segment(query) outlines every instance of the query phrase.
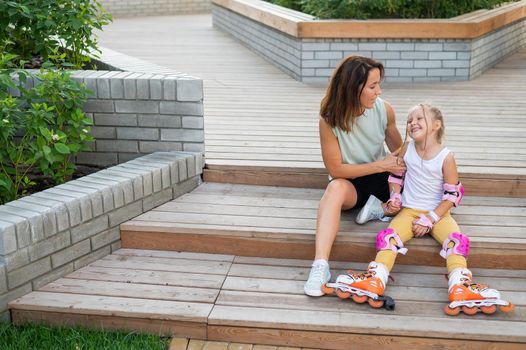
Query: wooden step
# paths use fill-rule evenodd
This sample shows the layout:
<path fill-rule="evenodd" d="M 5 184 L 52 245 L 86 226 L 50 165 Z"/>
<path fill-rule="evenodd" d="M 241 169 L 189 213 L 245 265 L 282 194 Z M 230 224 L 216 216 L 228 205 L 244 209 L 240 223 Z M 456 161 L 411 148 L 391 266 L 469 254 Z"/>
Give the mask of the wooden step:
<path fill-rule="evenodd" d="M 204 183 L 193 191 L 137 217 L 121 225 L 122 246 L 126 248 L 170 250 L 280 258 L 311 259 L 314 255 L 315 226 L 317 209 L 323 190 L 278 187 Z M 526 198 L 483 197 L 467 196 L 453 214 L 463 232 L 471 236 L 470 265 L 489 268 L 526 269 Z M 339 233 L 332 251 L 331 260 L 368 262 L 375 257 L 375 234 L 388 224 L 378 221 L 359 226 L 353 222 L 356 210 L 343 212 Z M 396 259 L 399 264 L 444 266 L 444 261 L 439 255 L 440 245 L 430 237 L 411 240 L 407 245 L 409 253 Z"/>
<path fill-rule="evenodd" d="M 446 316 L 442 310 L 447 299 L 447 283 L 444 278 L 445 267 L 396 265 L 392 272 L 396 282 L 390 282 L 386 292 L 396 300 L 396 310 L 373 309 L 366 305 L 333 297 L 310 298 L 303 294 L 303 285 L 309 273 L 311 260 L 274 259 L 182 252 L 122 249 L 10 303 L 12 318 L 15 323 L 30 321 L 56 325 L 68 324 L 110 329 L 143 330 L 158 334 L 173 334 L 177 336 L 211 340 L 326 349 L 339 349 L 360 348 L 376 345 L 391 349 L 498 349 L 523 349 L 526 342 L 524 327 L 526 320 L 526 270 L 472 269 L 477 282 L 487 284 L 501 291 L 503 298 L 515 304 L 515 311 L 511 313 L 499 312 L 491 316 L 480 314 L 473 316 Z M 363 263 L 331 262 L 333 278 L 350 268 L 359 271 L 367 266 Z"/>
<path fill-rule="evenodd" d="M 267 166 L 246 166 L 224 165 L 207 164 L 203 174 L 204 181 L 211 182 L 252 185 L 275 186 L 303 188 L 314 188 L 323 189 L 327 186 L 328 180 L 327 171 L 323 168 L 302 168 Z M 526 197 L 526 175 L 515 174 L 510 170 L 506 173 L 494 173 L 496 169 L 488 169 L 460 168 L 460 178 L 469 196 L 497 196 L 522 198 Z"/>

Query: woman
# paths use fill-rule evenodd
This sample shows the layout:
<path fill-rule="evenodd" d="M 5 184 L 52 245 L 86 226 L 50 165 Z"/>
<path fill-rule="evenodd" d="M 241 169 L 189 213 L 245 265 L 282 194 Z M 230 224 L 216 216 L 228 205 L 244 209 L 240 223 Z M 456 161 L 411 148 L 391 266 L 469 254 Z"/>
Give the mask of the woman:
<path fill-rule="evenodd" d="M 402 146 L 402 138 L 396 126 L 394 110 L 389 103 L 377 97 L 381 94 L 380 84 L 384 74 L 383 64 L 369 58 L 357 56 L 351 56 L 344 59 L 335 70 L 321 104 L 319 125 L 320 139 L 323 160 L 330 177 L 330 181 L 320 202 L 317 218 L 316 239 L 316 251 L 310 274 L 304 288 L 305 295 L 320 296 L 324 294 L 321 289 L 322 285 L 330 280 L 330 273 L 328 261 L 331 249 L 339 228 L 341 211 L 353 208 L 363 208 L 357 217 L 357 222 L 361 224 L 373 219 L 395 214 L 386 211 L 386 206 L 382 202 L 389 200 L 388 173 L 400 173 L 406 169 L 403 165 L 398 164 L 395 150 Z M 392 153 L 386 156 L 384 142 Z"/>

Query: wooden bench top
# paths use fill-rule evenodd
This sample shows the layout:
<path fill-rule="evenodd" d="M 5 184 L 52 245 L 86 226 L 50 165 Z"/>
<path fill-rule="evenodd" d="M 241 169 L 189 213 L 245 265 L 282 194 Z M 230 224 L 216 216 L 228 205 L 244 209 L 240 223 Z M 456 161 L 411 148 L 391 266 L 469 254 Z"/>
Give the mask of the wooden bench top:
<path fill-rule="evenodd" d="M 223 7 L 293 36 L 300 38 L 415 38 L 442 39 L 473 39 L 514 22 L 526 18 L 526 0 L 506 4 L 491 10 L 477 12 L 449 19 L 409 19 L 363 20 L 316 20 L 313 16 L 304 17 L 300 15 L 291 14 L 290 10 L 284 10 L 280 7 L 263 1 L 255 0 L 212 0 L 212 3 Z M 292 12 L 297 14 L 297 10 Z"/>

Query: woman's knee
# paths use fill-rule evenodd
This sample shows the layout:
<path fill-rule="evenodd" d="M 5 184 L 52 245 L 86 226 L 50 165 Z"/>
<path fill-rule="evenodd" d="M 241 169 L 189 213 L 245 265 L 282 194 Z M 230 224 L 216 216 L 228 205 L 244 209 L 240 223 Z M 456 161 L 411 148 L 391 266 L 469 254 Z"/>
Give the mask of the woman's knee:
<path fill-rule="evenodd" d="M 329 201 L 333 202 L 336 201 L 342 204 L 351 196 L 356 197 L 356 192 L 352 184 L 348 180 L 342 179 L 334 179 L 328 184 L 322 199 L 322 201 Z"/>

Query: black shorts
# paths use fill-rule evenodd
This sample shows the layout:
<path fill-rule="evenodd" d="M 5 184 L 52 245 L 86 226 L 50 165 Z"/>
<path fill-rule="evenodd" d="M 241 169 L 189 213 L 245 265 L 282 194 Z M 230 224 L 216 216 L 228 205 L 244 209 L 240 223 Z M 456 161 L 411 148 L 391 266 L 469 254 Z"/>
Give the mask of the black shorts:
<path fill-rule="evenodd" d="M 379 199 L 383 202 L 386 202 L 390 197 L 388 181 L 389 173 L 386 172 L 382 173 L 377 173 L 360 177 L 353 179 L 348 179 L 354 186 L 357 192 L 357 202 L 354 208 L 360 208 L 364 206 L 368 199 L 370 195 L 373 195 Z"/>

